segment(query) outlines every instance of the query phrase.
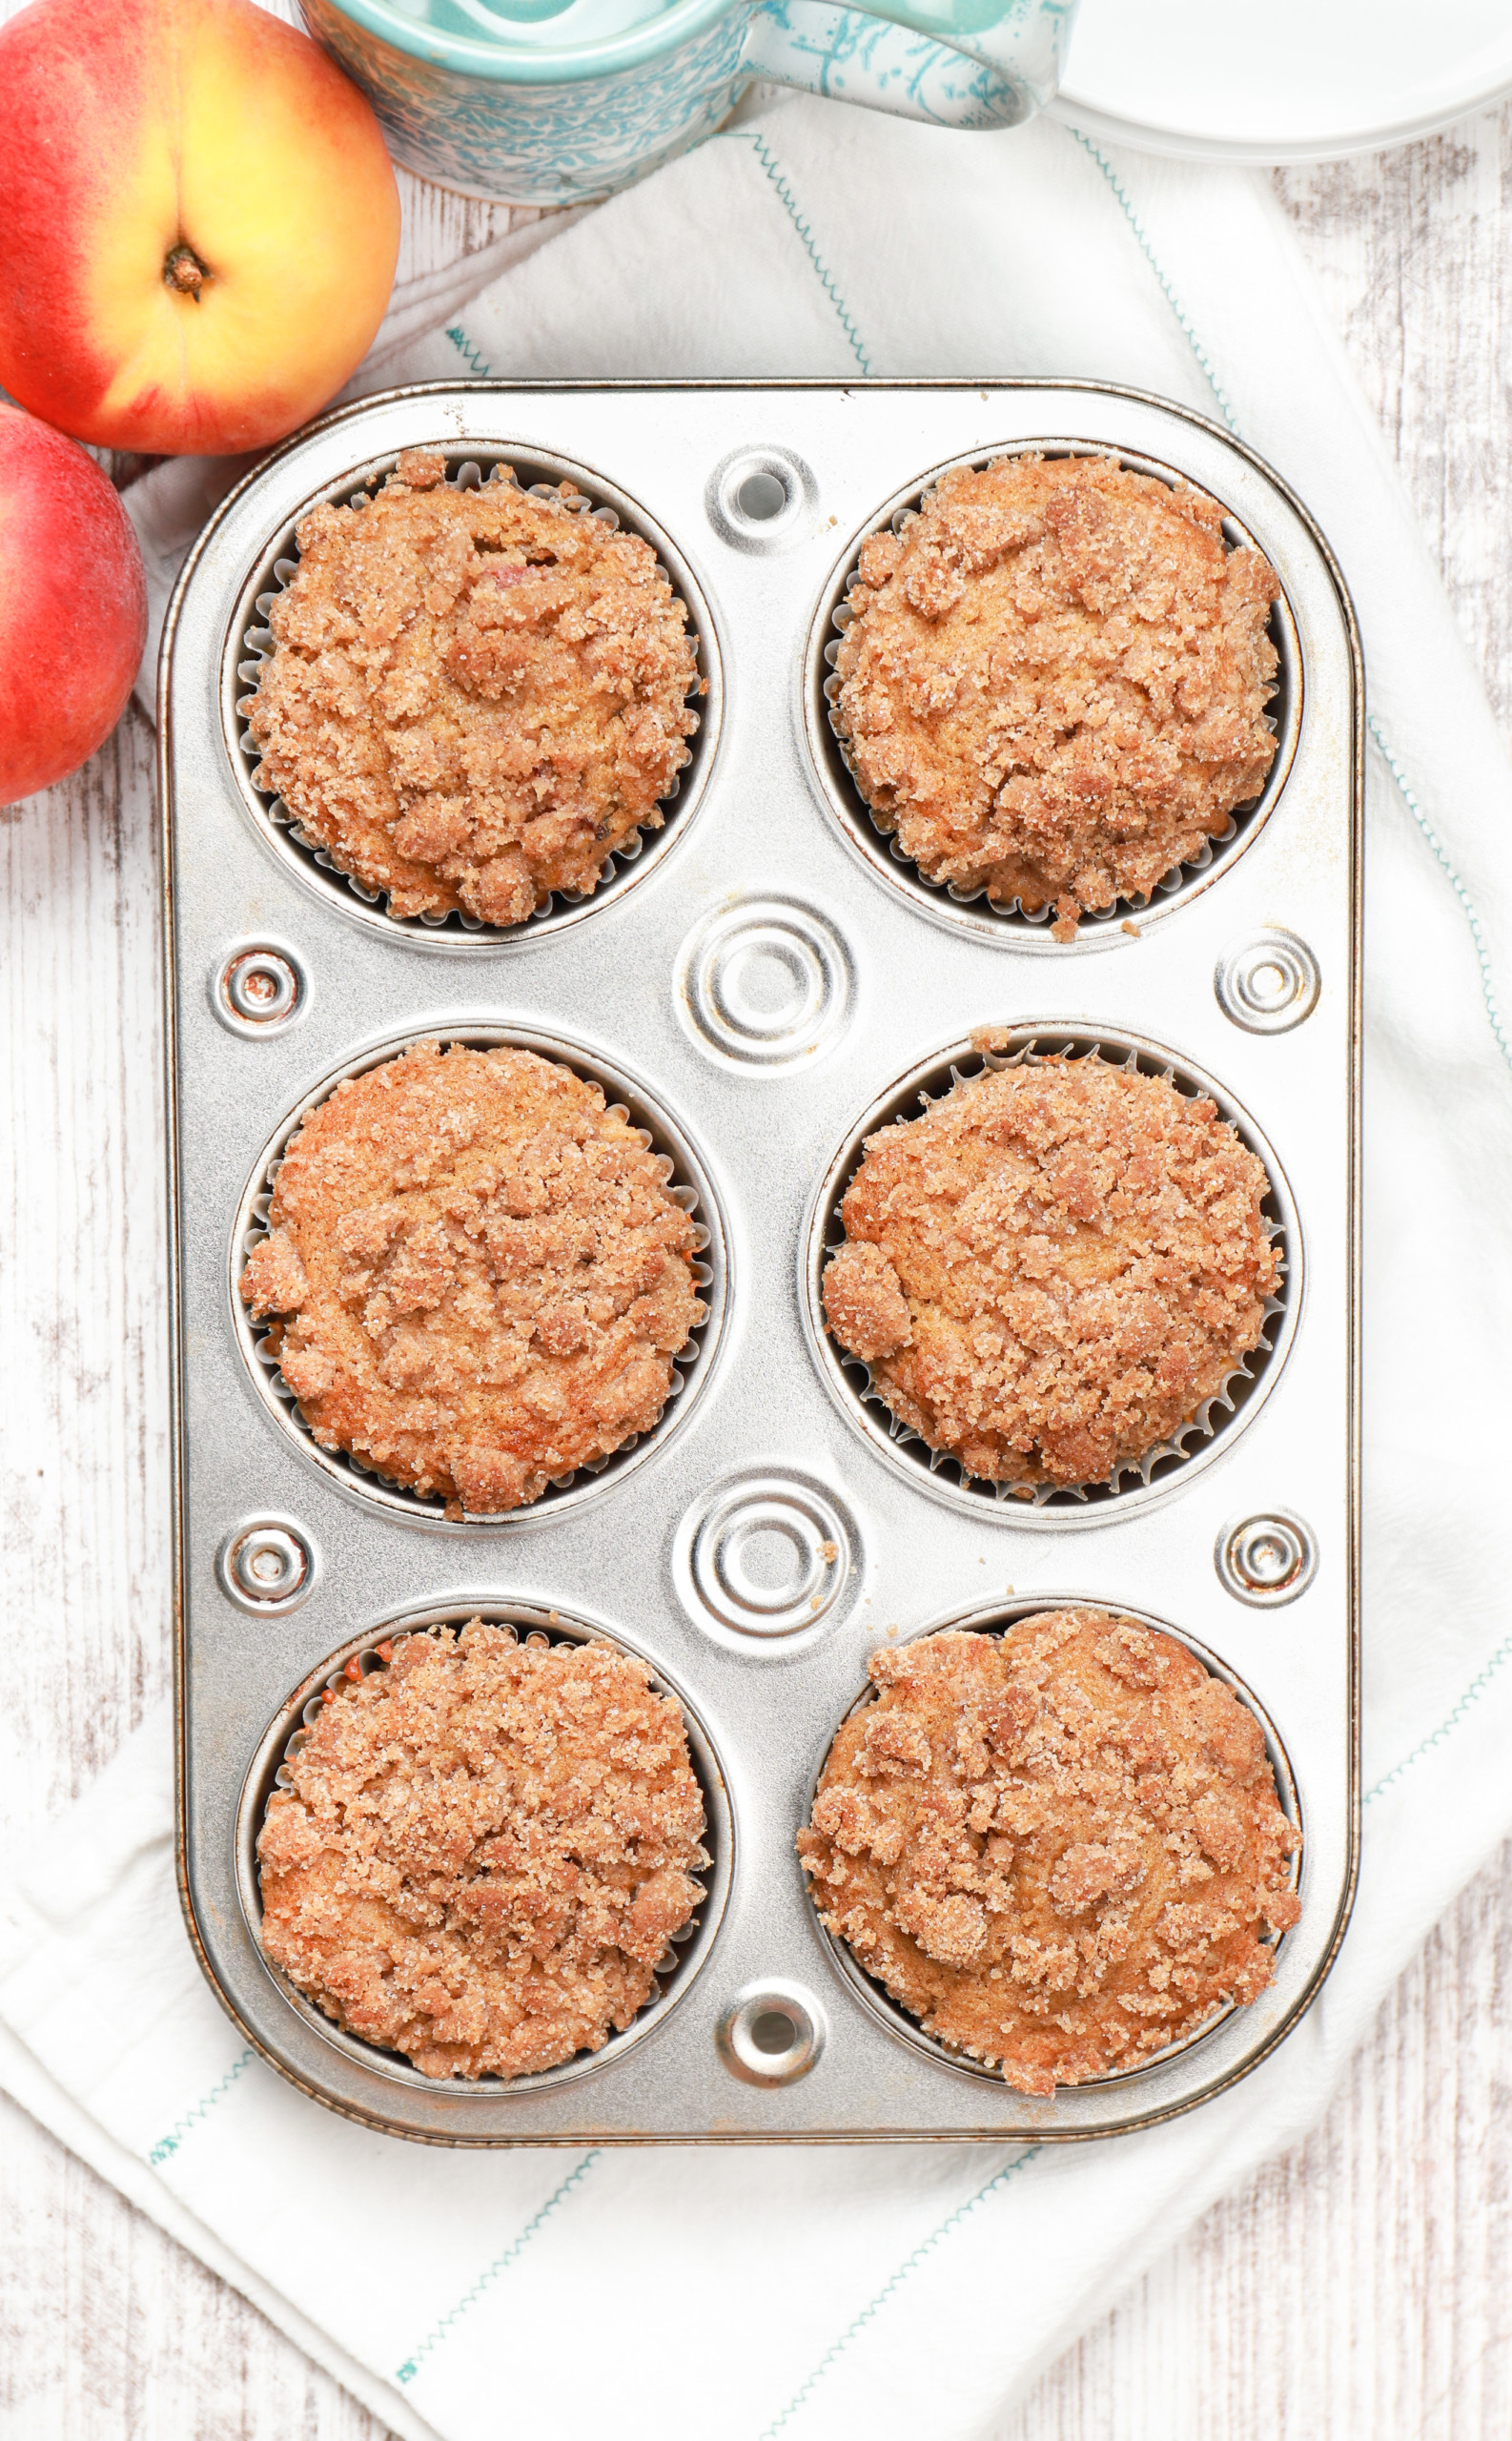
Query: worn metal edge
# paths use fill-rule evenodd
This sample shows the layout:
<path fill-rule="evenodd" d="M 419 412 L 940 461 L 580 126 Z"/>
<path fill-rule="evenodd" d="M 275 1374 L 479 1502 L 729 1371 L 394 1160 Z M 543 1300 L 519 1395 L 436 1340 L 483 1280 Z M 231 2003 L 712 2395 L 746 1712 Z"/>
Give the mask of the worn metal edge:
<path fill-rule="evenodd" d="M 1084 2144 L 1162 2124 L 1236 2085 L 1270 2057 L 1312 2006 L 1337 1959 L 1358 1895 L 1361 1825 L 1359 1682 L 1360 1650 L 1360 1476 L 1362 1240 L 1361 1185 L 1363 1003 L 1365 675 L 1358 617 L 1338 558 L 1305 503 L 1265 458 L 1218 421 L 1155 393 L 1081 377 L 1036 376 L 982 380 L 922 378 L 840 381 L 811 377 L 758 380 L 582 379 L 452 380 L 402 385 L 337 409 L 302 428 L 244 475 L 211 516 L 186 559 L 165 614 L 157 677 L 159 806 L 162 875 L 166 1179 L 170 1223 L 167 1255 L 175 1793 L 175 1877 L 188 1937 L 212 1993 L 251 2047 L 289 2083 L 336 2114 L 406 2141 L 456 2149 L 603 2145 L 1019 2142 Z M 1329 575 L 1345 630 L 1351 668 L 1352 799 L 1350 831 L 1349 1138 L 1346 1155 L 1350 1260 L 1347 1282 L 1348 1690 L 1349 1834 L 1343 1884 L 1327 1945 L 1302 1995 L 1249 2057 L 1203 2086 L 1111 2130 L 1003 2125 L 925 2131 L 883 2127 L 797 2133 L 659 2129 L 654 2135 L 588 2127 L 570 2136 L 521 2134 L 473 2137 L 434 2134 L 401 2126 L 319 2090 L 279 2060 L 244 2021 L 215 1972 L 196 1919 L 186 1855 L 187 1717 L 185 1700 L 184 1495 L 182 1443 L 180 1272 L 178 1254 L 177 1006 L 170 774 L 172 728 L 168 679 L 181 600 L 209 542 L 234 504 L 274 465 L 316 436 L 394 401 L 466 392 L 501 395 L 677 392 L 756 394 L 795 391 L 1067 392 L 1147 405 L 1210 434 L 1272 484 L 1303 526 Z"/>

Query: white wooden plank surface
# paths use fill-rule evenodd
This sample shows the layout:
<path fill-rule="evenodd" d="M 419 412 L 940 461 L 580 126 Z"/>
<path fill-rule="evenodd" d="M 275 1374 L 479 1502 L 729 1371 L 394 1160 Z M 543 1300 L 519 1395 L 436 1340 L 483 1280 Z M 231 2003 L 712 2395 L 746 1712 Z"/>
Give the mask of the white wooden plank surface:
<path fill-rule="evenodd" d="M 150 732 L 135 713 L 78 780 L 0 818 L 0 997 L 8 1054 L 0 1135 L 0 1532 L 12 1632 L 0 1642 L 0 1784 L 12 1820 L 42 1816 L 85 1785 L 168 1683 L 157 1095 L 158 1032 Z M 1310 2142 L 1222 2204 L 995 2429 L 991 2441 L 1492 2441 L 1512 2427 L 1512 1845 L 1464 1895 L 1384 2007 L 1326 2121 Z M 1512 105 L 1440 138 L 1382 158 L 1278 175 L 1277 185 L 1399 458 L 1501 718 L 1512 733 L 1512 319 L 1500 313 L 1512 270 Z M 382 2429 L 259 2316 L 15 2109 L 0 2100 L 0 2434 L 26 2441 L 383 2441 Z M 506 215 L 409 185 L 403 271 L 425 270 L 502 233 Z"/>

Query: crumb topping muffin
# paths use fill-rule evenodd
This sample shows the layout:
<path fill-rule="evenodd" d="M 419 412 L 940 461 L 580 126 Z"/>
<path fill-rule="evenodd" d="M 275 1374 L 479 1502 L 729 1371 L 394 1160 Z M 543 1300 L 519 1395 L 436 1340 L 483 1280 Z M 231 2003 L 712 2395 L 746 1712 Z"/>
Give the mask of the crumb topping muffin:
<path fill-rule="evenodd" d="M 301 1123 L 276 1176 L 267 1233 L 248 1259 L 239 1285 L 254 1321 L 277 1317 L 270 1334 L 281 1372 L 317 1441 L 424 1495 L 441 1494 L 451 1514 L 502 1512 L 539 1499 L 550 1480 L 610 1453 L 658 1422 L 669 1394 L 674 1358 L 706 1312 L 697 1294 L 692 1261 L 702 1234 L 667 1188 L 672 1166 L 623 1116 L 606 1108 L 603 1089 L 529 1052 L 424 1043 L 341 1085 Z"/>
<path fill-rule="evenodd" d="M 558 892 L 592 892 L 614 851 L 642 828 L 655 828 L 698 722 L 687 699 L 702 688 L 685 614 L 647 543 L 586 513 L 570 484 L 542 499 L 517 486 L 505 466 L 475 490 L 449 485 L 439 453 L 411 449 L 364 508 L 320 503 L 298 525 L 299 564 L 268 614 L 274 644 L 250 704 L 249 728 L 262 758 L 258 776 L 344 873 L 386 898 L 395 916 L 461 910 L 494 926 L 519 924 Z"/>
<path fill-rule="evenodd" d="M 809 1825 L 796 1841 L 823 1921 L 930 2035 L 999 2071 L 1016 2090 L 1038 2096 L 1134 2065 L 1190 2035 L 1227 2004 L 1252 2002 L 1274 1977 L 1266 1936 L 1289 1929 L 1300 1914 L 1289 1869 L 1297 1836 L 1280 1807 L 1261 1731 L 1253 1713 L 1176 1640 L 1091 1607 L 1041 1614 L 1001 1636 L 946 1631 L 873 1654 L 868 1671 L 878 1695 L 842 1726 L 823 1771 Z"/>
<path fill-rule="evenodd" d="M 1258 1345 L 1281 1268 L 1262 1214 L 1267 1173 L 1209 1099 L 1186 1097 L 1165 1080 L 1093 1056 L 1008 1065 L 964 1079 L 922 1116 L 872 1134 L 841 1206 L 847 1237 L 822 1276 L 824 1310 L 833 1339 L 868 1366 L 873 1388 L 904 1422 L 976 1477 L 1021 1486 L 1094 1484 L 1139 1461 L 1191 1421 Z"/>
<path fill-rule="evenodd" d="M 652 1689 L 644 1664 L 606 1644 L 555 1645 L 475 1619 L 462 1630 L 415 1634 L 391 1649 L 388 1666 L 332 1692 L 270 1802 L 258 1842 L 264 1953 L 337 2024 L 367 2041 L 401 2053 L 429 2077 L 521 2076 L 556 2066 L 625 2028 L 652 1994 L 657 1964 L 702 1897 L 704 1806 L 679 1706 Z"/>
<path fill-rule="evenodd" d="M 1035 912 L 1053 902 L 1056 938 L 1072 938 L 1082 913 L 1144 896 L 1260 792 L 1277 749 L 1263 711 L 1275 689 L 1277 656 L 1266 627 L 1279 580 L 1257 550 L 1225 548 L 1220 506 L 1198 490 L 1126 471 L 1114 459 L 1019 456 L 945 474 L 899 536 L 886 530 L 867 540 L 849 600 L 853 614 L 837 649 L 834 723 L 863 798 L 927 877 Z"/>

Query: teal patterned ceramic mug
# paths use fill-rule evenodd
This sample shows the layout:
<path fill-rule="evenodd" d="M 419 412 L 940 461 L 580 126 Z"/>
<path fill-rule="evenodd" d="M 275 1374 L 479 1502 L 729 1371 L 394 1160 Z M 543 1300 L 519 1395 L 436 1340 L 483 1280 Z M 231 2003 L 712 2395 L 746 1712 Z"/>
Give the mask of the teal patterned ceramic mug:
<path fill-rule="evenodd" d="M 449 188 L 490 198 L 542 205 L 595 199 L 635 180 L 714 132 L 747 84 L 759 78 L 953 129 L 995 129 L 1022 122 L 1052 96 L 1077 0 L 879 0 L 868 10 L 804 0 L 299 0 L 310 28 L 370 97 L 397 160 Z"/>

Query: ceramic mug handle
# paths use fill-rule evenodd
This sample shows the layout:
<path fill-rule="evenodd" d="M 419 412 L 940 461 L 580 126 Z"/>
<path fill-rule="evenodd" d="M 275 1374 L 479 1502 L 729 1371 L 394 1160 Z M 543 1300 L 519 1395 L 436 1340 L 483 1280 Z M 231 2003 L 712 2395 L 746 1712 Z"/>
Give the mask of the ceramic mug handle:
<path fill-rule="evenodd" d="M 868 10 L 828 4 L 828 0 L 766 0 L 751 15 L 741 61 L 743 74 L 942 126 L 981 130 L 1017 125 L 1043 107 L 1054 94 L 1078 0 L 875 0 Z"/>

